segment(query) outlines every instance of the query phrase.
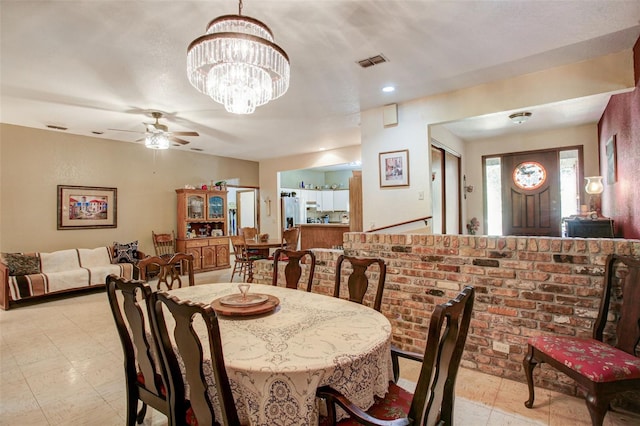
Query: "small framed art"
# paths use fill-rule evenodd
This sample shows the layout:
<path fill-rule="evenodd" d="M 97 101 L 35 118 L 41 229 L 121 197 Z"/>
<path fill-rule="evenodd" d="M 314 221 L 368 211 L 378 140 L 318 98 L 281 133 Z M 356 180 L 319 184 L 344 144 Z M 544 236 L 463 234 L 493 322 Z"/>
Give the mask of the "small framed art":
<path fill-rule="evenodd" d="M 380 187 L 386 187 L 409 186 L 409 155 L 408 150 L 399 150 L 401 151 L 384 152 L 379 154 Z"/>
<path fill-rule="evenodd" d="M 117 188 L 99 187 L 57 185 L 58 194 L 57 211 L 57 229 L 61 230 L 76 229 L 117 228 Z"/>

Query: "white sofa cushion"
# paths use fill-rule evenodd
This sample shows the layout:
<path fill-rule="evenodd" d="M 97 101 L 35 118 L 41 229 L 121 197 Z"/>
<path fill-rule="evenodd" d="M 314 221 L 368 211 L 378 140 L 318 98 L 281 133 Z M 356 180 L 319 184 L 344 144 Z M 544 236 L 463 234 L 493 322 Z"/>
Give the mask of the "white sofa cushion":
<path fill-rule="evenodd" d="M 41 272 L 45 274 L 70 271 L 76 269 L 80 269 L 80 266 L 77 249 L 68 249 L 66 250 L 62 250 L 49 253 L 40 253 L 41 267 Z"/>
<path fill-rule="evenodd" d="M 111 265 L 111 262 L 108 249 L 107 247 L 99 247 L 94 249 L 86 249 L 82 248 L 78 249 L 78 252 L 80 260 L 80 266 L 86 268 L 91 268 L 101 266 L 106 266 Z"/>
<path fill-rule="evenodd" d="M 45 274 L 48 288 L 47 292 L 50 293 L 72 289 L 85 287 L 89 285 L 89 272 L 87 269 L 79 268 L 68 270 L 67 271 L 50 273 Z"/>

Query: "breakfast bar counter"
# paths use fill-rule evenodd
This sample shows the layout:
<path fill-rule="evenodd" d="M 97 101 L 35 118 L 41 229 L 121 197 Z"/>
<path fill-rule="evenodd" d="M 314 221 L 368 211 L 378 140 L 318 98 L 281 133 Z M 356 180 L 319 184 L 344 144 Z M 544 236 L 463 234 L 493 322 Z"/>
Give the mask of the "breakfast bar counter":
<path fill-rule="evenodd" d="M 349 224 L 335 223 L 314 223 L 310 224 L 301 224 L 300 241 L 301 249 L 303 250 L 315 248 L 334 248 L 340 246 L 341 248 L 343 241 L 343 234 L 350 231 Z"/>

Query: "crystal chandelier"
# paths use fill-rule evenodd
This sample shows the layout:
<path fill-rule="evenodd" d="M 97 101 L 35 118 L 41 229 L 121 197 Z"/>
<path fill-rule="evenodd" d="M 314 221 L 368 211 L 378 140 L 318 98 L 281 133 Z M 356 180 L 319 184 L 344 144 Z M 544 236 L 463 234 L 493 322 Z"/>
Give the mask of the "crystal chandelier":
<path fill-rule="evenodd" d="M 170 144 L 169 138 L 165 132 L 161 130 L 155 131 L 147 131 L 145 138 L 145 147 L 153 149 L 160 149 L 160 150 L 169 148 Z"/>
<path fill-rule="evenodd" d="M 201 92 L 210 96 L 215 101 L 224 105 L 227 111 L 238 114 L 252 114 L 255 108 L 283 95 L 289 88 L 290 66 L 288 57 L 284 50 L 274 43 L 272 31 L 262 22 L 253 18 L 242 16 L 242 0 L 239 0 L 239 15 L 227 15 L 218 17 L 209 23 L 205 34 L 197 38 L 189 45 L 187 53 L 187 72 L 190 83 Z"/>

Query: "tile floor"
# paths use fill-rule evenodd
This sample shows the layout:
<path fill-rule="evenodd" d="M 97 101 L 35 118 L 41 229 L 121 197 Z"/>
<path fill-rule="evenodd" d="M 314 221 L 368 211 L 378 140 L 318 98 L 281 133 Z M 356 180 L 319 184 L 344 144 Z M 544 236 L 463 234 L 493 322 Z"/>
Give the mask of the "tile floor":
<path fill-rule="evenodd" d="M 122 362 L 122 351 L 104 291 L 49 301 L 0 312 L 0 425 L 124 425 L 125 395 Z M 535 409 L 526 409 L 523 404 L 527 396 L 526 385 L 462 368 L 456 387 L 455 421 L 459 425 L 590 425 L 588 413 L 582 400 L 538 388 Z M 604 425 L 640 425 L 640 417 L 609 412 Z M 230 281 L 230 270 L 196 275 L 197 283 Z M 144 425 L 167 425 L 166 416 L 149 409 Z M 409 388 L 417 375 L 415 366 L 403 365 L 404 382 Z"/>

